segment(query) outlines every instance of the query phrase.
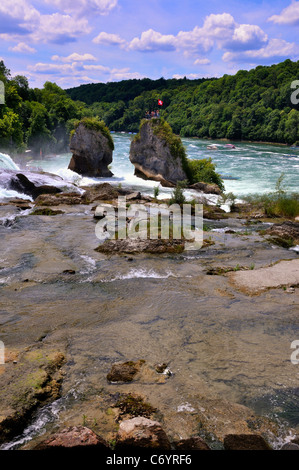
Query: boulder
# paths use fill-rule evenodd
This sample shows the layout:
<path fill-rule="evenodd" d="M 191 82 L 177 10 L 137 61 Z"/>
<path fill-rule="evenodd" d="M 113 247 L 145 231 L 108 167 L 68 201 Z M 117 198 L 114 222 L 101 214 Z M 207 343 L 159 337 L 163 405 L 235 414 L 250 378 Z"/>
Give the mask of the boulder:
<path fill-rule="evenodd" d="M 115 449 L 117 450 L 140 447 L 142 448 L 153 449 L 170 450 L 171 446 L 170 442 L 160 423 L 143 417 L 137 417 L 128 420 L 122 421 L 119 428 L 116 438 L 116 442 Z"/>
<path fill-rule="evenodd" d="M 287 443 L 283 445 L 280 449 L 281 450 L 299 450 L 299 445 L 294 443 L 290 443 L 292 442 L 288 443 Z"/>
<path fill-rule="evenodd" d="M 173 134 L 169 125 L 158 119 L 151 119 L 142 121 L 139 134 L 137 134 L 131 144 L 130 151 L 130 160 L 135 167 L 135 175 L 160 182 L 162 186 L 166 186 L 171 187 L 175 186 L 178 181 L 182 181 L 188 179 L 183 168 L 182 160 L 175 150 L 182 146 L 180 139 Z"/>
<path fill-rule="evenodd" d="M 35 204 L 39 206 L 46 206 L 69 205 L 73 205 L 82 204 L 84 201 L 83 196 L 77 193 L 72 192 L 70 193 L 59 193 L 52 195 L 54 194 L 43 194 L 37 197 L 35 201 Z"/>
<path fill-rule="evenodd" d="M 184 240 L 170 239 L 171 240 L 155 239 L 132 239 L 128 238 L 123 240 L 106 240 L 100 245 L 95 249 L 95 251 L 106 254 L 129 253 L 148 253 L 152 254 L 173 253 L 179 253 L 183 252 L 185 248 L 185 244 Z"/>
<path fill-rule="evenodd" d="M 110 382 L 132 382 L 134 378 L 141 368 L 145 361 L 143 359 L 138 361 L 128 361 L 124 363 L 117 363 L 113 365 L 110 371 L 107 376 L 107 380 Z"/>
<path fill-rule="evenodd" d="M 188 451 L 199 450 L 211 450 L 209 446 L 199 437 L 190 437 L 192 438 L 184 439 L 179 440 L 181 441 L 176 441 L 174 444 L 176 449 L 180 451 L 184 451 L 184 450 Z"/>
<path fill-rule="evenodd" d="M 76 186 L 63 180 L 60 176 L 45 172 L 22 170 L 8 170 L 0 170 L 0 182 L 2 187 L 16 191 L 22 194 L 28 195 L 35 199 L 42 194 L 56 194 L 64 191 L 75 192 L 78 194 L 81 192 Z"/>
<path fill-rule="evenodd" d="M 266 231 L 267 234 L 280 239 L 285 240 L 291 240 L 296 243 L 299 243 L 299 222 L 285 221 L 285 222 L 273 225 L 269 228 Z"/>
<path fill-rule="evenodd" d="M 92 431 L 88 428 L 83 426 L 73 426 L 66 428 L 50 437 L 50 438 L 38 444 L 33 450 L 80 450 L 103 449 L 107 450 L 108 446 L 107 442 L 102 438 L 97 435 Z"/>
<path fill-rule="evenodd" d="M 99 200 L 103 200 L 110 201 L 117 198 L 119 194 L 117 189 L 112 186 L 108 183 L 102 183 L 104 184 L 97 185 L 90 188 L 86 188 L 86 191 L 82 199 L 88 202 L 93 202 Z"/>
<path fill-rule="evenodd" d="M 224 441 L 224 446 L 225 450 L 271 450 L 271 448 L 262 436 L 257 434 L 230 434 L 225 436 Z"/>
<path fill-rule="evenodd" d="M 98 128 L 89 128 L 84 121 L 81 121 L 72 136 L 70 144 L 70 149 L 73 154 L 68 168 L 73 171 L 82 175 L 98 177 L 109 177 L 113 176 L 112 172 L 108 169 L 108 166 L 112 161 L 113 144 L 105 134 Z"/>
<path fill-rule="evenodd" d="M 194 190 L 202 192 L 206 194 L 212 194 L 221 195 L 222 192 L 218 185 L 213 183 L 198 182 L 189 186 L 189 188 Z"/>

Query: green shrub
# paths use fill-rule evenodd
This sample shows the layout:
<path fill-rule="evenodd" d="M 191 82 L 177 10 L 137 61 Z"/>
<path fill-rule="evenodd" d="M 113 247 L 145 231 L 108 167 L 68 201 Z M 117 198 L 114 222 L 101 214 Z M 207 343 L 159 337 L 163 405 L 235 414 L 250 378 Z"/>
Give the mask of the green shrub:
<path fill-rule="evenodd" d="M 221 190 L 224 190 L 224 186 L 223 181 L 220 176 L 215 170 L 215 164 L 213 164 L 211 158 L 195 160 L 188 160 L 188 177 L 191 184 L 198 182 L 213 183 L 218 185 Z"/>
<path fill-rule="evenodd" d="M 114 150 L 114 143 L 109 130 L 106 126 L 104 122 L 96 118 L 95 118 L 86 117 L 81 120 L 74 123 L 74 127 L 75 129 L 80 125 L 78 124 L 83 124 L 87 129 L 94 130 L 98 132 L 100 132 L 107 138 L 109 147 L 112 150 Z"/>
<path fill-rule="evenodd" d="M 187 182 L 188 181 L 178 181 L 172 193 L 172 196 L 169 201 L 169 204 L 184 204 L 186 200 L 184 194 L 184 188 L 186 188 Z"/>

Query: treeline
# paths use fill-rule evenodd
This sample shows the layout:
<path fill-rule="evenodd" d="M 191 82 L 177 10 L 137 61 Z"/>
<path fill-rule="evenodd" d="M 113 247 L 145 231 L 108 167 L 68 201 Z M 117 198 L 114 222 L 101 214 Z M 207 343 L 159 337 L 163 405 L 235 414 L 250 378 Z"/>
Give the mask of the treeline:
<path fill-rule="evenodd" d="M 186 79 L 154 80 L 147 79 L 85 85 L 65 91 L 54 83 L 46 82 L 42 89 L 30 88 L 26 77 L 19 75 L 12 77 L 2 60 L 0 63 L 0 80 L 5 84 L 5 104 L 0 104 L 0 150 L 12 152 L 29 148 L 34 153 L 61 153 L 69 150 L 69 135 L 76 121 L 85 117 L 97 117 L 104 121 L 111 131 L 138 132 L 140 123 L 146 112 L 158 109 L 158 100 L 164 101 L 159 113 L 170 125 L 175 133 L 184 137 L 192 137 L 220 139 L 263 141 L 291 144 L 299 141 L 299 107 L 291 102 L 291 83 L 299 78 L 299 62 L 287 60 L 279 64 L 270 66 L 260 66 L 249 71 L 242 70 L 232 76 L 226 75 L 218 79 L 190 80 Z"/>
<path fill-rule="evenodd" d="M 4 104 L 0 104 L 0 151 L 21 152 L 28 148 L 35 154 L 46 153 L 61 153 L 69 150 L 69 135 L 75 121 L 86 116 L 92 116 L 92 112 L 85 103 L 72 100 L 66 92 L 54 83 L 46 82 L 42 89 L 30 89 L 27 77 L 19 75 L 12 77 L 9 69 L 0 60 L 0 79 L 4 84 L 5 93 Z"/>
<path fill-rule="evenodd" d="M 148 78 L 124 80 L 119 82 L 113 82 L 81 85 L 67 90 L 70 97 L 74 100 L 79 100 L 84 102 L 89 105 L 98 102 L 110 103 L 122 101 L 127 105 L 129 101 L 146 92 L 154 91 L 162 92 L 166 90 L 173 90 L 184 85 L 195 86 L 207 80 L 213 80 L 203 78 L 194 80 L 190 80 L 186 78 L 178 79 L 164 79 L 163 77 L 157 80 L 152 80 Z"/>
<path fill-rule="evenodd" d="M 164 80 L 150 81 L 149 79 L 124 81 L 116 83 L 84 85 L 67 91 L 72 97 L 89 103 L 94 114 L 100 116 L 111 130 L 138 132 L 140 120 L 146 111 L 157 108 L 158 98 L 163 101 L 161 115 L 169 122 L 175 133 L 185 137 L 213 138 L 211 139 L 226 138 L 232 140 L 245 140 L 275 142 L 291 144 L 299 140 L 299 106 L 291 103 L 291 83 L 295 80 L 299 80 L 299 62 L 287 60 L 279 64 L 270 66 L 259 66 L 249 71 L 241 70 L 234 76 L 225 75 L 221 78 L 198 81 L 194 80 Z M 140 89 L 144 90 L 139 94 Z"/>

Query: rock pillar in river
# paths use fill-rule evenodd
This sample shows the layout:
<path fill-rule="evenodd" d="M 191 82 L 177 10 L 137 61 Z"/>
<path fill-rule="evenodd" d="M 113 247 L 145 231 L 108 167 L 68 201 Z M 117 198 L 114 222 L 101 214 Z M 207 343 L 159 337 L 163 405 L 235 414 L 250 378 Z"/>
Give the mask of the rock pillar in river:
<path fill-rule="evenodd" d="M 110 177 L 113 175 L 108 166 L 112 161 L 112 156 L 114 145 L 109 131 L 103 122 L 93 119 L 85 118 L 78 124 L 71 138 L 70 149 L 73 154 L 68 168 L 82 175 L 100 177 Z"/>
<path fill-rule="evenodd" d="M 154 180 L 160 182 L 162 186 L 174 186 L 179 181 L 187 180 L 187 176 L 184 167 L 186 163 L 186 158 L 185 151 L 180 138 L 174 135 L 169 124 L 162 119 L 155 119 L 143 120 L 141 123 L 139 132 L 135 137 L 131 144 L 130 151 L 130 161 L 135 165 L 135 175 L 147 179 Z"/>

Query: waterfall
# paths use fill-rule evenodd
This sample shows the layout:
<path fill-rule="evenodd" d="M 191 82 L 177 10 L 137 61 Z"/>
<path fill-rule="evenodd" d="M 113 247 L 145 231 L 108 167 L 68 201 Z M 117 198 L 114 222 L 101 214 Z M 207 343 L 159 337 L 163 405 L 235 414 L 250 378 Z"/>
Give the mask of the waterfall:
<path fill-rule="evenodd" d="M 20 169 L 15 163 L 10 156 L 6 154 L 0 153 L 0 168 L 7 169 L 15 170 L 19 170 Z"/>

